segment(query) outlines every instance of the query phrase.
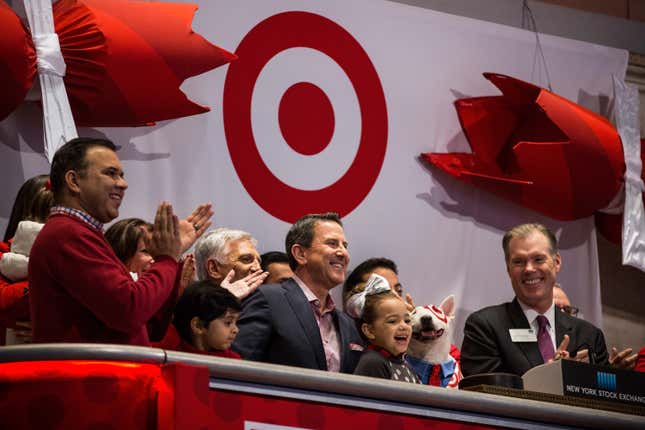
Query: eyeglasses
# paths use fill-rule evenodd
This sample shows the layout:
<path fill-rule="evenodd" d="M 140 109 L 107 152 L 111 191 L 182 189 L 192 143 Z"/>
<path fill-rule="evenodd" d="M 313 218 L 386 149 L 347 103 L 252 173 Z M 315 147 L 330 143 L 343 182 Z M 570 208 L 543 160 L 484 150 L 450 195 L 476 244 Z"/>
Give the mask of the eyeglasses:
<path fill-rule="evenodd" d="M 558 308 L 563 312 L 575 317 L 576 316 L 579 314 L 579 308 L 566 305 L 568 306 L 563 306 Z"/>

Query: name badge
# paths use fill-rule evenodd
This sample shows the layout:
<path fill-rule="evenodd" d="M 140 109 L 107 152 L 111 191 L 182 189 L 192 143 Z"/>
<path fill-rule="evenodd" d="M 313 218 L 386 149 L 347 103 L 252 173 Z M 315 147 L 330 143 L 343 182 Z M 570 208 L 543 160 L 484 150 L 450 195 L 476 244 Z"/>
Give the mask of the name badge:
<path fill-rule="evenodd" d="M 509 329 L 509 332 L 512 342 L 537 342 L 537 336 L 536 332 L 532 329 Z"/>

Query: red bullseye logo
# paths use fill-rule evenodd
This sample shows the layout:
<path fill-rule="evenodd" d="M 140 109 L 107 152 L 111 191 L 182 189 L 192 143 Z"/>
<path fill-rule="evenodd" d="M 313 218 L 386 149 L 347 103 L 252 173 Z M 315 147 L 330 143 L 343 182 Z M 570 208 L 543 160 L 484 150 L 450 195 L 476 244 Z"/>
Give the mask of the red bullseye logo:
<path fill-rule="evenodd" d="M 289 145 L 294 151 L 304 155 L 315 155 L 325 149 L 331 140 L 334 129 L 334 115 L 333 108 L 326 94 L 318 87 L 313 84 L 305 82 L 300 82 L 287 89 L 280 102 L 279 113 L 279 123 L 282 134 Z M 303 109 L 306 105 L 309 109 Z"/>
<path fill-rule="evenodd" d="M 344 216 L 356 208 L 368 194 L 380 173 L 387 147 L 387 110 L 383 89 L 373 64 L 361 46 L 346 30 L 327 18 L 307 12 L 287 12 L 272 16 L 256 25 L 242 40 L 236 51 L 238 60 L 229 65 L 223 93 L 223 116 L 227 144 L 235 170 L 248 193 L 264 210 L 283 221 L 293 222 L 304 214 L 334 211 Z M 335 182 L 321 189 L 305 190 L 292 187 L 275 176 L 262 159 L 253 135 L 251 116 L 253 89 L 263 68 L 274 56 L 288 49 L 304 47 L 323 53 L 337 63 L 349 79 L 357 97 L 361 120 L 358 150 L 347 171 Z M 312 156 L 322 152 L 329 144 L 334 134 L 335 122 L 334 109 L 330 100 L 322 89 L 310 82 L 295 82 L 282 95 L 277 109 L 280 132 L 291 149 L 301 155 Z"/>

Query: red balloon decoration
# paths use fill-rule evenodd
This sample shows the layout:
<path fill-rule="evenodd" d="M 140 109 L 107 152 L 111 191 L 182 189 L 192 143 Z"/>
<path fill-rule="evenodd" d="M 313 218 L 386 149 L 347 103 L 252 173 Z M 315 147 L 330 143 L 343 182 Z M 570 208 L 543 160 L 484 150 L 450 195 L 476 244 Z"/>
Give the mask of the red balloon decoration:
<path fill-rule="evenodd" d="M 191 21 L 198 6 L 189 4 L 119 0 L 60 0 L 53 5 L 55 29 L 68 70 L 64 79 L 76 126 L 130 126 L 149 125 L 156 121 L 176 118 L 206 112 L 209 108 L 191 102 L 179 88 L 186 78 L 199 74 L 234 60 L 235 55 L 212 44 L 191 29 Z M 19 47 L 20 55 L 8 56 L 2 48 L 4 40 L 0 44 L 0 62 L 12 66 L 19 59 L 35 57 L 33 45 L 24 43 Z M 7 22 L 20 21 L 5 3 L 0 10 L 0 26 L 4 29 Z M 31 61 L 29 73 L 23 72 L 18 78 L 31 84 L 35 71 L 35 61 Z M 0 103 L 0 120 L 15 108 L 3 100 Z M 20 32 L 10 31 L 31 42 L 27 32 L 22 26 Z M 12 85 L 1 80 L 0 87 L 4 91 Z"/>
<path fill-rule="evenodd" d="M 0 121 L 12 112 L 24 99 L 33 82 L 36 71 L 36 59 L 34 46 L 31 38 L 19 17 L 15 13 L 4 1 L 0 0 L 0 28 L 2 28 L 2 35 L 0 39 L 0 95 Z"/>

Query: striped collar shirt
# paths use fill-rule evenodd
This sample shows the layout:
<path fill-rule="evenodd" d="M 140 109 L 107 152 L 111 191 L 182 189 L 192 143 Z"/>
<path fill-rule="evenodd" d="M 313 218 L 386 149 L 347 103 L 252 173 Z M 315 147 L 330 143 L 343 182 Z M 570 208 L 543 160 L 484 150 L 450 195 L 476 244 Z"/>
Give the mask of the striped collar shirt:
<path fill-rule="evenodd" d="M 77 218 L 99 231 L 103 231 L 104 224 L 99 221 L 87 213 L 80 210 L 60 205 L 54 205 L 50 211 L 50 215 L 58 214 L 62 214 L 70 216 Z"/>

